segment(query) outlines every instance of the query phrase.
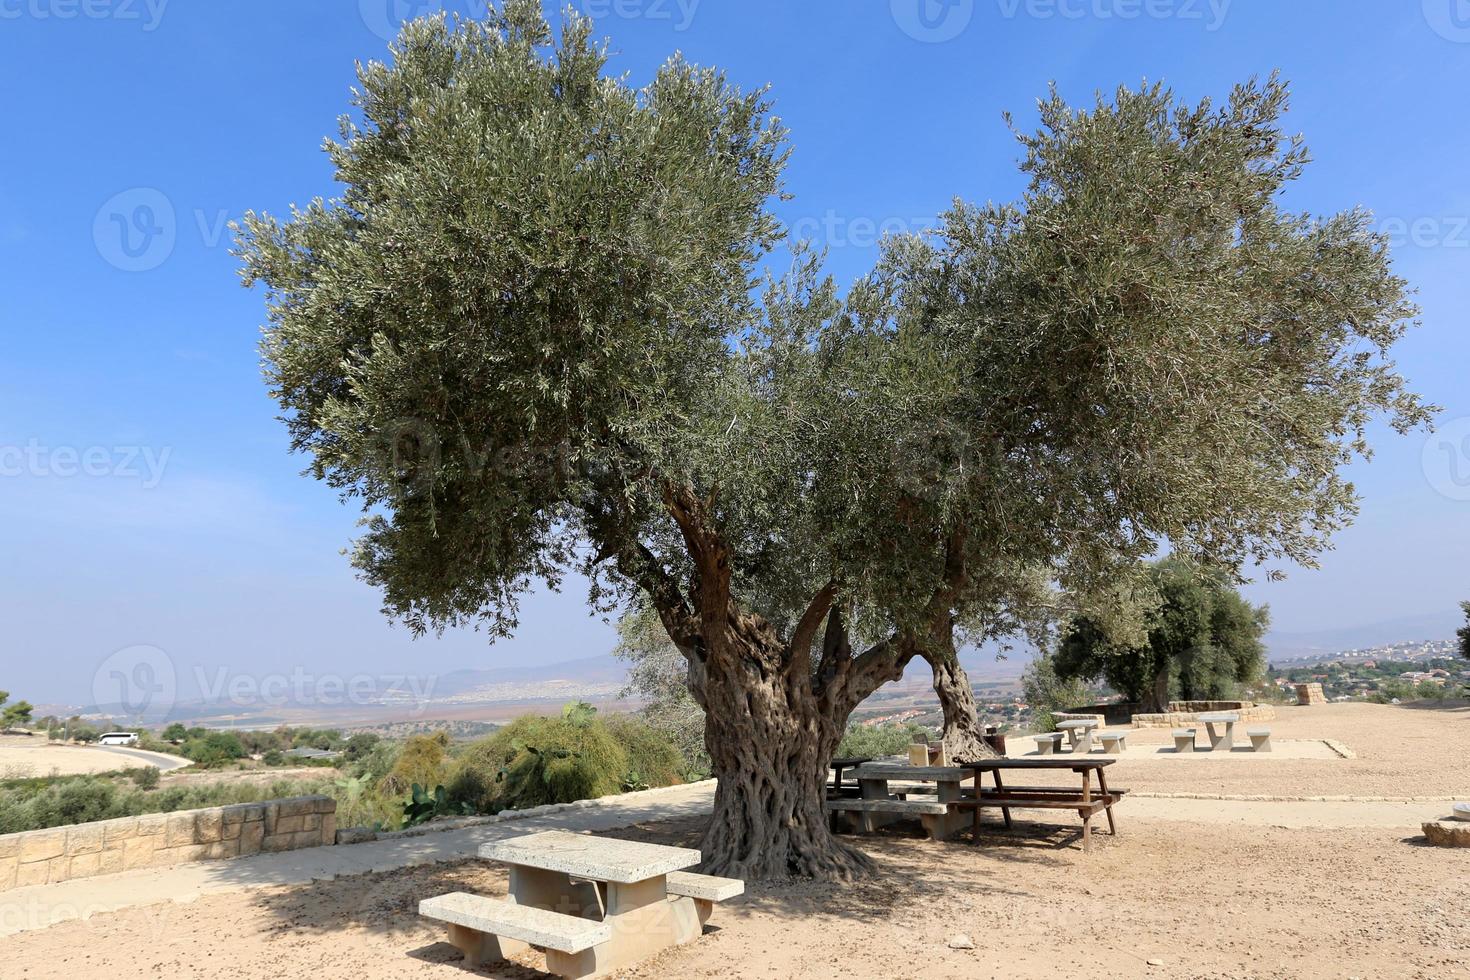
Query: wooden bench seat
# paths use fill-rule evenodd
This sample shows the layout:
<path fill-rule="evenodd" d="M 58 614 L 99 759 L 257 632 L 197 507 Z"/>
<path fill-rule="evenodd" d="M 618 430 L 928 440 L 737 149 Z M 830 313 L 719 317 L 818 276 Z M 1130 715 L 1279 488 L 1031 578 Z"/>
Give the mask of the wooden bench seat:
<path fill-rule="evenodd" d="M 916 815 L 943 815 L 949 812 L 950 804 L 934 801 L 888 799 L 839 799 L 826 801 L 826 809 L 830 811 L 845 811 L 890 813 Z"/>
<path fill-rule="evenodd" d="M 421 916 L 446 923 L 450 942 L 464 954 L 466 964 L 474 966 L 505 959 L 509 951 L 501 947 L 500 939 L 512 940 L 542 949 L 570 953 L 579 953 L 611 940 L 613 928 L 607 923 L 463 892 L 455 892 L 422 900 L 418 908 Z"/>

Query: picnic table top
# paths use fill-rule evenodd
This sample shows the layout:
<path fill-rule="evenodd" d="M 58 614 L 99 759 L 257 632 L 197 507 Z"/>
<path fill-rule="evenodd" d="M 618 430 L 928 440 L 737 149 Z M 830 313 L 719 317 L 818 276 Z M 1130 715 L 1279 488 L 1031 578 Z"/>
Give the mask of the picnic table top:
<path fill-rule="evenodd" d="M 842 758 L 835 758 L 830 761 L 829 768 L 848 768 L 864 764 L 872 761 L 874 757 L 846 757 Z"/>
<path fill-rule="evenodd" d="M 897 763 L 869 763 L 860 766 L 857 770 L 857 779 L 908 779 L 918 781 L 949 782 L 962 780 L 969 777 L 969 770 L 963 766 L 938 767 L 934 766 L 915 766 Z"/>
<path fill-rule="evenodd" d="M 960 764 L 963 769 L 986 771 L 1001 769 L 1048 769 L 1067 770 L 1098 769 L 1111 765 L 1117 761 L 1117 757 L 1092 757 L 1080 756 L 1076 757 L 1022 758 L 1018 759 L 985 759 Z"/>
<path fill-rule="evenodd" d="M 662 876 L 700 864 L 701 854 L 698 850 L 559 831 L 547 831 L 483 844 L 478 851 L 480 857 L 510 864 L 569 874 L 598 881 L 628 884 Z"/>
<path fill-rule="evenodd" d="M 1197 716 L 1199 721 L 1207 723 L 1230 723 L 1239 722 L 1240 718 L 1239 714 L 1235 712 L 1216 712 L 1212 713 L 1202 713 Z"/>
<path fill-rule="evenodd" d="M 1055 725 L 1059 729 L 1092 728 L 1100 727 L 1097 719 L 1075 719 L 1060 722 Z"/>

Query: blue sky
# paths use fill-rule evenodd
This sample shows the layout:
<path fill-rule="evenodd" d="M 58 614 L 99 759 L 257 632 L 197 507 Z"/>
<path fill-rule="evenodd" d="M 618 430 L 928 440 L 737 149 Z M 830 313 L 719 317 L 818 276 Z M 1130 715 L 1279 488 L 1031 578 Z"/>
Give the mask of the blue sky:
<path fill-rule="evenodd" d="M 472 632 L 419 641 L 386 622 L 341 555 L 358 515 L 300 472 L 260 380 L 256 347 L 263 300 L 239 287 L 225 224 L 248 208 L 275 210 L 334 190 L 320 143 L 346 107 L 355 59 L 384 57 L 390 24 L 426 8 L 475 13 L 482 0 L 412 3 L 395 0 L 0 0 L 0 77 L 5 93 L 0 161 L 0 326 L 5 364 L 0 396 L 0 609 L 4 615 L 0 686 L 36 700 L 86 700 L 98 668 L 114 651 L 143 643 L 164 651 L 182 676 L 220 666 L 246 672 L 426 672 L 595 656 L 611 647 L 611 630 L 587 615 L 580 589 L 528 598 L 519 637 L 492 647 Z M 1319 213 L 1365 204 L 1397 240 L 1396 269 L 1419 287 L 1425 324 L 1403 344 L 1400 363 L 1422 393 L 1447 408 L 1439 435 L 1378 433 L 1376 461 L 1353 472 L 1364 497 L 1362 518 L 1315 571 L 1249 589 L 1285 630 L 1313 630 L 1443 610 L 1470 596 L 1470 397 L 1463 382 L 1469 346 L 1461 315 L 1470 285 L 1470 153 L 1470 2 L 1204 0 L 578 0 L 612 42 L 614 68 L 642 81 L 676 48 L 751 88 L 768 83 L 795 145 L 783 218 L 831 250 L 830 269 L 846 281 L 870 264 L 879 230 L 918 230 L 955 197 L 1006 200 L 1018 193 L 1017 150 L 1000 116 L 1008 108 L 1028 127 L 1049 81 L 1076 103 L 1119 84 L 1161 79 L 1189 98 L 1224 95 L 1235 82 L 1279 68 L 1294 85 L 1292 127 L 1305 133 L 1317 159 L 1288 202 Z"/>

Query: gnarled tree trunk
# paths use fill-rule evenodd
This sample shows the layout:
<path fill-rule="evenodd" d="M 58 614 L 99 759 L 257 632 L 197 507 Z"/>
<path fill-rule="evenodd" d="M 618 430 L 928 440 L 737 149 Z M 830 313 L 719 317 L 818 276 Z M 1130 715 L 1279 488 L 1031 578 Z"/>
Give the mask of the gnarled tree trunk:
<path fill-rule="evenodd" d="M 702 846 L 706 871 L 751 880 L 797 875 L 827 880 L 846 880 L 872 866 L 868 857 L 832 835 L 825 805 L 829 765 L 854 707 L 881 684 L 900 678 L 909 657 L 883 645 L 856 658 L 852 654 L 838 612 L 830 612 L 821 660 L 813 667 L 810 656 L 796 645 L 783 646 L 753 617 L 731 616 L 736 625 L 715 647 L 730 655 L 708 655 L 705 660 L 702 692 L 706 714 L 706 745 L 718 782 L 713 816 Z M 799 626 L 795 639 L 798 644 L 805 635 Z"/>
<path fill-rule="evenodd" d="M 998 755 L 984 740 L 972 687 L 956 656 L 947 657 L 935 656 L 930 661 L 933 671 L 933 684 L 942 708 L 944 723 L 943 740 L 949 759 L 957 761 L 971 761 L 984 758 L 994 758 Z"/>

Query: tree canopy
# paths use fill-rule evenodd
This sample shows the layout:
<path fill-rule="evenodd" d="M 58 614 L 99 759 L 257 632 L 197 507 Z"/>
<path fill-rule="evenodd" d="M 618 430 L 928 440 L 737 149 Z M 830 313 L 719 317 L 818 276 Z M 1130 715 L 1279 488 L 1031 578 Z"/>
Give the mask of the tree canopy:
<path fill-rule="evenodd" d="M 1220 571 L 1202 569 L 1187 561 L 1172 557 L 1149 567 L 1145 579 L 1152 604 L 1144 610 L 1139 631 L 1120 631 L 1118 623 L 1103 616 L 1082 615 L 1073 619 L 1060 644 L 1055 660 L 1055 672 L 1063 679 L 1105 680 L 1111 687 L 1150 711 L 1163 711 L 1175 695 L 1184 700 L 1219 700 L 1236 697 L 1240 685 L 1260 678 L 1265 668 L 1265 649 L 1261 639 L 1269 623 L 1267 608 L 1251 606 Z"/>
<path fill-rule="evenodd" d="M 1165 543 L 1229 569 L 1278 558 L 1307 564 L 1357 506 L 1339 466 L 1368 451 L 1364 427 L 1380 414 L 1402 430 L 1428 417 L 1388 355 L 1415 313 L 1363 211 L 1318 218 L 1282 210 L 1279 193 L 1302 173 L 1307 151 L 1280 126 L 1288 92 L 1277 78 L 1238 86 L 1224 103 L 1185 104 L 1161 86 L 1119 90 L 1082 111 L 1046 97 L 1036 133 L 1019 133 L 1029 188 L 1014 205 L 953 204 L 932 234 L 889 239 L 874 270 L 843 292 L 801 246 L 789 273 L 768 275 L 789 140 L 763 92 L 741 93 L 719 72 L 672 58 L 640 89 L 610 75 L 588 20 L 570 14 L 557 39 L 534 0 L 511 0 L 482 22 L 413 21 L 394 44 L 392 62 L 363 66 L 352 117 L 327 147 L 343 191 L 279 219 L 251 212 L 238 232 L 245 282 L 267 287 L 266 377 L 293 439 L 319 477 L 367 511 L 353 559 L 392 615 L 421 631 L 474 622 L 496 637 L 512 630 L 523 591 L 580 571 L 602 611 L 648 602 L 685 660 L 720 788 L 705 850 L 708 866 L 747 876 L 851 873 L 864 859 L 832 840 L 820 799 L 826 764 L 853 707 L 917 655 L 952 663 L 957 642 L 1016 629 L 1048 588 L 1094 590 Z"/>
<path fill-rule="evenodd" d="M 1461 603 L 1461 607 L 1466 617 L 1467 623 L 1457 630 L 1457 636 L 1460 654 L 1467 659 L 1470 659 L 1470 601 Z"/>

